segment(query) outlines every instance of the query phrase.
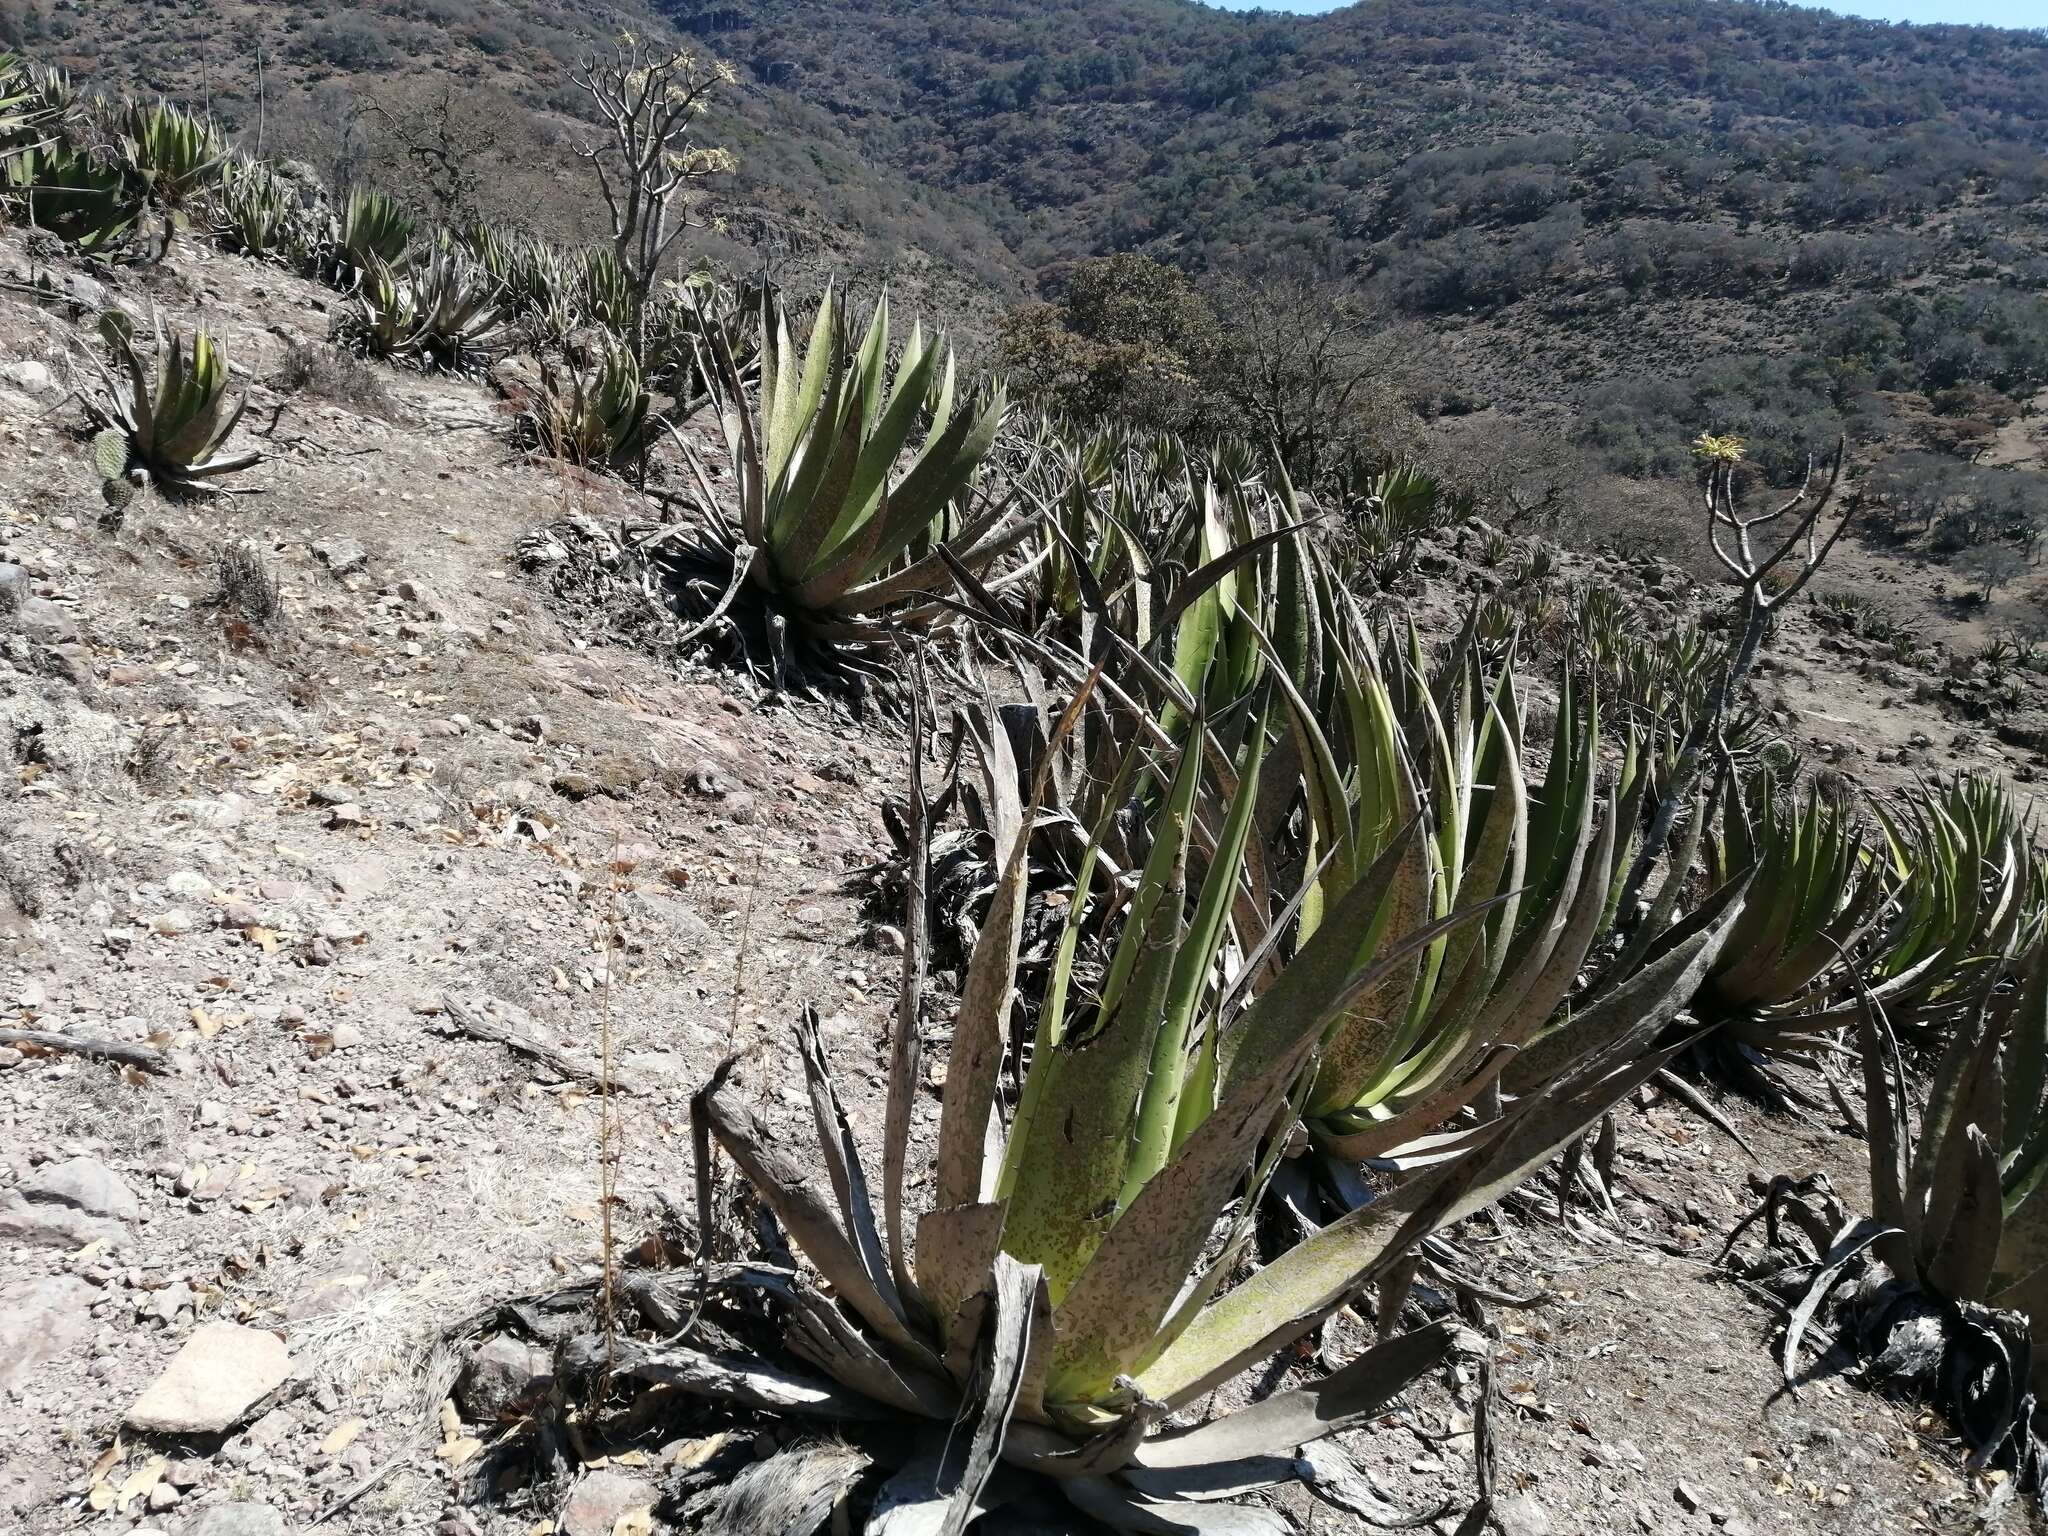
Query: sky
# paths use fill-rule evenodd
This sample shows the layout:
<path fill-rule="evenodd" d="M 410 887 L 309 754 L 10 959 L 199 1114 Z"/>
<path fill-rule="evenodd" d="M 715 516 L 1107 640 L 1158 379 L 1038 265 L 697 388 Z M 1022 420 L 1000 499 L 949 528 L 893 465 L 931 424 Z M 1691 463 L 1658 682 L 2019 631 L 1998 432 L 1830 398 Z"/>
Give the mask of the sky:
<path fill-rule="evenodd" d="M 1969 23 L 2015 27 L 2048 27 L 2048 0 L 1829 0 L 1825 7 L 1838 13 L 1888 21 Z M 1207 0 L 1226 9 L 1243 10 L 1259 7 L 1315 14 L 1337 8 L 1344 0 Z"/>

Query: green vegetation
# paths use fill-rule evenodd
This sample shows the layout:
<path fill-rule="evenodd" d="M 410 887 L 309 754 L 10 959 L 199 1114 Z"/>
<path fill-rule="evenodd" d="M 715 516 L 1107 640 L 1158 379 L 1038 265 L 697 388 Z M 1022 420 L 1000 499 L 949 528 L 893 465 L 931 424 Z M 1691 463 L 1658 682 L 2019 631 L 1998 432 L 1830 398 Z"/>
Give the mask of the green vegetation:
<path fill-rule="evenodd" d="M 86 399 L 87 408 L 99 430 L 92 450 L 102 478 L 122 496 L 130 472 L 144 471 L 155 484 L 171 490 L 194 492 L 214 489 L 209 482 L 255 465 L 261 454 L 223 455 L 222 450 L 247 406 L 246 397 L 229 407 L 227 365 L 215 341 L 202 330 L 166 341 L 161 325 L 156 327 L 154 368 L 147 367 L 134 348 L 125 317 L 111 314 L 102 322 L 101 333 L 118 366 L 118 372 L 93 359 L 101 387 Z"/>

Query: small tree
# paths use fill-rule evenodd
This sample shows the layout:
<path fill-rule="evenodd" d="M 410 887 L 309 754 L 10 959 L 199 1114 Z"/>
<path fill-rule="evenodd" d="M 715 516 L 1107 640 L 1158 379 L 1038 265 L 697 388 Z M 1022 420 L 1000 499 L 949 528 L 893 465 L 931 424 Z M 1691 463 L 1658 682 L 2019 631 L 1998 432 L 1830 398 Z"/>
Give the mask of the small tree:
<path fill-rule="evenodd" d="M 1958 569 L 1967 576 L 1983 602 L 1989 603 L 1999 589 L 2018 578 L 2027 568 L 2027 559 L 2017 550 L 2002 543 L 1990 543 L 1965 550 L 1955 562 Z"/>
<path fill-rule="evenodd" d="M 687 203 L 692 186 L 713 175 L 731 172 L 736 163 L 729 150 L 695 143 L 693 128 L 715 90 L 737 79 L 729 65 L 681 50 L 656 50 L 625 34 L 609 59 L 589 55 L 572 74 L 573 81 L 591 97 L 607 137 L 578 151 L 594 167 L 612 224 L 611 242 L 621 268 L 627 275 L 634 302 L 636 342 L 661 264 L 689 225 Z"/>

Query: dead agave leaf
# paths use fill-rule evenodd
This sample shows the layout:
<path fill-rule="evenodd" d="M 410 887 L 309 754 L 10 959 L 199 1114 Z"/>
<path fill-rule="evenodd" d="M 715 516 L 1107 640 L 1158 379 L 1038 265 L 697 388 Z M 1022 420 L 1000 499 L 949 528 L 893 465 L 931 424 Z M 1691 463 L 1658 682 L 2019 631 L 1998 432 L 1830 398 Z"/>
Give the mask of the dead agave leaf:
<path fill-rule="evenodd" d="M 731 1431 L 721 1431 L 710 1436 L 679 1442 L 667 1449 L 665 1457 L 669 1465 L 677 1470 L 692 1470 L 705 1464 L 718 1454 L 732 1438 Z"/>
<path fill-rule="evenodd" d="M 151 1457 L 140 1467 L 128 1475 L 121 1483 L 115 1501 L 117 1513 L 125 1513 L 128 1505 L 138 1498 L 146 1497 L 161 1479 L 167 1467 L 168 1458 L 160 1454 Z"/>
<path fill-rule="evenodd" d="M 192 1021 L 202 1038 L 212 1039 L 221 1032 L 222 1022 L 202 1008 L 194 1005 L 190 1011 Z"/>
<path fill-rule="evenodd" d="M 438 1420 L 445 1442 L 453 1442 L 462 1437 L 462 1424 L 456 1408 L 451 1398 L 443 1398 L 438 1410 Z"/>
<path fill-rule="evenodd" d="M 351 1417 L 335 1427 L 322 1441 L 320 1448 L 323 1453 L 329 1456 L 339 1455 L 360 1435 L 366 1426 L 366 1420 L 361 1417 Z"/>
<path fill-rule="evenodd" d="M 611 1536 L 652 1536 L 652 1506 L 642 1506 L 621 1513 L 614 1522 Z"/>
<path fill-rule="evenodd" d="M 480 1439 L 465 1436 L 448 1442 L 437 1448 L 436 1457 L 448 1463 L 451 1468 L 460 1467 L 482 1452 L 483 1444 Z"/>

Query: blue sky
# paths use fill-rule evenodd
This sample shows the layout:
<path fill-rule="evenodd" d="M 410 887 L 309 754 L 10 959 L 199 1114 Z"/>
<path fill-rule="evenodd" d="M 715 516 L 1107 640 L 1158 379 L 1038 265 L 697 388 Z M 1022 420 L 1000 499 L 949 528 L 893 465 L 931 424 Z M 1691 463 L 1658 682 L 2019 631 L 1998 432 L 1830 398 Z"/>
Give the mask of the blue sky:
<path fill-rule="evenodd" d="M 2015 27 L 2048 27 L 2048 5 L 2042 0 L 1832 0 L 1824 7 L 1839 13 L 1889 21 L 1971 23 Z M 1247 10 L 1261 4 L 1265 8 L 1312 13 L 1335 9 L 1344 0 L 1207 0 L 1226 9 Z"/>

